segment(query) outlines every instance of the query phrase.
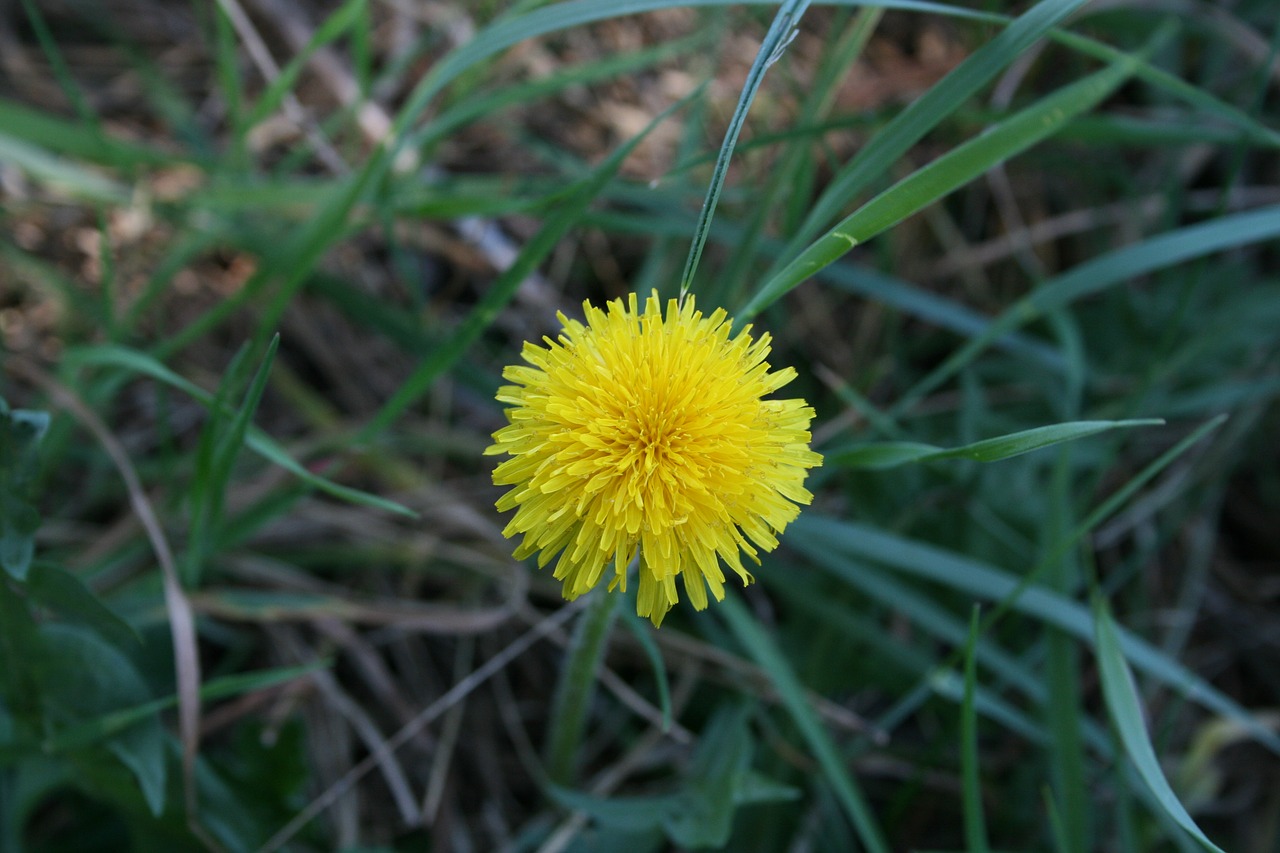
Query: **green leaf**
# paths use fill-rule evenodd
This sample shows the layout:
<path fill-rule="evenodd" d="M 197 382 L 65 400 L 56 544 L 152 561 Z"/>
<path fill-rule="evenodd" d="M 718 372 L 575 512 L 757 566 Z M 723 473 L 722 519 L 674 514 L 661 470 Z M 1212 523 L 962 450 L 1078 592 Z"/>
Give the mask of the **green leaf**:
<path fill-rule="evenodd" d="M 35 677 L 41 643 L 38 627 L 26 602 L 4 578 L 0 577 L 0 703 L 6 704 L 10 714 L 27 727 L 38 727 L 40 715 L 39 702 L 39 689 Z"/>
<path fill-rule="evenodd" d="M 1096 649 L 1103 693 L 1110 719 L 1118 731 L 1123 747 L 1158 803 L 1170 817 L 1208 850 L 1223 853 L 1198 827 L 1169 785 L 1153 748 L 1144 718 L 1139 696 L 1121 646 L 1120 633 L 1105 601 L 1100 594 L 1094 594 L 1093 605 Z"/>
<path fill-rule="evenodd" d="M 0 398 L 0 565 L 17 581 L 26 579 L 35 551 L 34 535 L 40 524 L 40 516 L 34 504 L 34 487 L 39 468 L 38 447 L 49 425 L 49 415 L 44 412 L 9 409 L 6 403 Z"/>
<path fill-rule="evenodd" d="M 686 779 L 684 793 L 676 798 L 676 806 L 664 816 L 664 825 L 672 841 L 683 847 L 724 846 L 730 836 L 734 811 L 733 779 L 748 770 L 754 749 L 746 724 L 745 708 L 737 708 L 727 712 L 722 708 L 702 733 Z"/>
<path fill-rule="evenodd" d="M 548 792 L 552 799 L 567 809 L 582 812 L 606 828 L 630 831 L 661 827 L 667 814 L 678 807 L 679 795 L 674 793 L 666 795 L 604 798 L 555 785 L 548 785 Z"/>
<path fill-rule="evenodd" d="M 843 450 L 833 451 L 825 454 L 826 463 L 855 469 L 882 470 L 925 460 L 946 452 L 945 449 L 924 443 L 900 441 L 889 441 L 860 444 Z"/>
<path fill-rule="evenodd" d="M 10 576 L 19 581 L 25 580 L 34 555 L 35 533 L 40 524 L 40 515 L 34 507 L 11 494 L 0 492 L 0 563 Z"/>
<path fill-rule="evenodd" d="M 36 672 L 48 721 L 56 731 L 94 716 L 145 703 L 150 699 L 149 691 L 134 664 L 116 648 L 85 629 L 49 623 L 41 629 L 42 653 Z M 167 772 L 164 731 L 156 714 L 152 712 L 116 734 L 104 745 L 134 776 L 153 815 L 159 815 L 164 807 Z"/>
<path fill-rule="evenodd" d="M 977 442 L 957 448 L 946 449 L 923 443 L 907 442 L 881 442 L 862 444 L 848 449 L 829 453 L 827 458 L 832 463 L 854 468 L 877 470 L 892 468 L 903 464 L 952 459 L 967 459 L 982 462 L 991 462 L 1010 458 L 1061 443 L 1115 429 L 1161 425 L 1165 421 L 1157 419 L 1137 419 L 1117 421 L 1082 421 L 1043 426 Z"/>
<path fill-rule="evenodd" d="M 11 138 L 19 139 L 33 149 L 67 155 L 82 160 L 97 160 L 107 165 L 121 168 L 142 165 L 167 165 L 182 161 L 181 157 L 136 141 L 114 138 L 104 134 L 86 133 L 82 123 L 0 97 L 0 125 Z M 118 191 L 113 185 L 99 183 L 99 177 L 90 178 L 94 190 Z M 61 169 L 63 160 L 46 161 Z"/>
<path fill-rule="evenodd" d="M 47 608 L 62 617 L 74 620 L 95 631 L 109 641 L 119 646 L 136 645 L 142 640 L 132 626 L 107 607 L 78 577 L 51 563 L 38 561 L 33 564 L 28 578 L 27 589 L 31 600 Z"/>

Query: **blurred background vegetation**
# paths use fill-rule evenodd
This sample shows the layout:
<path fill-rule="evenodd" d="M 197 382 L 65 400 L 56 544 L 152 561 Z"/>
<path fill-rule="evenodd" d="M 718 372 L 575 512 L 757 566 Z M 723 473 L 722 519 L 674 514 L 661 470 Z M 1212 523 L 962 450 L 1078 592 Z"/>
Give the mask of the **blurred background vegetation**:
<path fill-rule="evenodd" d="M 21 0 L 0 15 L 0 850 L 894 850 L 1280 851 L 1280 444 L 1280 112 L 1280 23 L 1273 0 L 784 4 L 630 2 Z M 550 575 L 512 561 L 482 451 L 504 418 L 492 395 L 523 342 L 556 333 L 555 315 L 636 291 L 675 295 L 708 187 L 724 187 L 692 288 L 704 308 L 722 306 L 775 336 L 773 364 L 799 370 L 787 392 L 816 406 L 814 500 L 747 588 L 701 614 L 681 604 L 658 631 L 623 617 L 612 633 L 569 786 L 550 785 L 542 768 L 549 715 L 575 617 Z M 727 171 L 715 170 L 736 110 L 750 105 Z M 969 450 L 927 459 L 918 444 Z M 1050 427 L 996 447 L 973 443 Z"/>

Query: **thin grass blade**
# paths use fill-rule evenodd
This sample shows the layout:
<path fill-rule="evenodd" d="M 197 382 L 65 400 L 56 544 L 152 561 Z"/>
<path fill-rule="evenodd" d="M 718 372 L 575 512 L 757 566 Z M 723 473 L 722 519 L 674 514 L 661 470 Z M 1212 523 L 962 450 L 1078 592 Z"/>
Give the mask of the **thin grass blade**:
<path fill-rule="evenodd" d="M 1141 777 L 1166 813 L 1209 851 L 1224 853 L 1202 831 L 1188 813 L 1166 779 L 1151 742 L 1138 694 L 1121 645 L 1121 634 L 1102 595 L 1095 594 L 1093 602 L 1095 641 L 1103 693 L 1109 715 L 1118 732 L 1126 752 L 1136 767 Z"/>
<path fill-rule="evenodd" d="M 1045 0 L 1025 12 L 899 113 L 841 169 L 812 207 L 781 257 L 790 261 L 804 242 L 810 239 L 860 192 L 873 181 L 883 175 L 917 142 L 959 108 L 1003 69 L 1082 5 L 1085 0 Z"/>
<path fill-rule="evenodd" d="M 777 61 L 795 34 L 799 22 L 811 0 L 788 0 L 783 3 L 762 43 L 748 75 L 718 153 L 710 184 L 695 227 L 693 240 L 681 278 L 680 297 L 689 292 L 709 231 L 728 170 L 729 161 L 751 105 L 769 67 Z"/>
<path fill-rule="evenodd" d="M 979 633 L 979 608 L 975 605 L 971 616 L 969 636 L 966 642 L 964 664 L 964 685 L 961 709 L 961 767 L 963 808 L 966 843 L 969 853 L 988 853 L 990 848 L 988 843 L 980 777 L 977 738 L 977 717 L 974 705 L 977 682 L 976 667 L 976 649 Z"/>
<path fill-rule="evenodd" d="M 1125 56 L 1113 65 L 1065 87 L 942 156 L 891 187 L 848 216 L 765 282 L 739 314 L 739 320 L 746 320 L 857 246 L 1019 153 L 1051 136 L 1075 117 L 1092 109 L 1133 74 L 1139 59 Z"/>
<path fill-rule="evenodd" d="M 272 439 L 256 427 L 249 427 L 244 443 L 261 456 L 293 474 L 321 492 L 360 505 L 373 507 L 409 517 L 417 517 L 417 513 L 400 503 L 336 483 L 305 468 L 290 456 Z M 183 392 L 207 407 L 213 404 L 213 395 L 182 377 L 148 355 L 123 347 L 109 345 L 84 347 L 67 353 L 66 362 L 71 365 L 86 365 L 112 366 L 151 377 Z"/>
<path fill-rule="evenodd" d="M 826 455 L 830 462 L 852 468 L 883 470 L 904 464 L 955 459 L 964 459 L 982 462 L 992 462 L 1010 458 L 1065 442 L 1116 429 L 1161 425 L 1165 421 L 1158 419 L 1133 419 L 1118 421 L 1078 421 L 1044 426 L 989 439 L 950 449 L 914 442 L 882 442 L 862 444 L 845 450 L 831 452 Z"/>
<path fill-rule="evenodd" d="M 435 350 L 361 430 L 358 441 L 367 440 L 384 429 L 427 390 L 435 379 L 454 364 L 470 344 L 488 328 L 519 287 L 556 246 L 568 230 L 579 223 L 590 205 L 616 173 L 627 156 L 651 131 L 694 97 L 696 93 L 666 109 L 637 135 L 621 146 L 589 176 L 573 187 L 536 235 L 526 244 L 510 267 L 501 274 L 455 333 Z"/>
<path fill-rule="evenodd" d="M 860 789 L 854 780 L 830 736 L 818 721 L 805 696 L 804 689 L 783 653 L 748 612 L 737 598 L 730 596 L 718 608 L 735 636 L 770 677 L 791 717 L 820 764 L 840 803 L 865 847 L 872 853 L 888 853 L 889 847 Z"/>

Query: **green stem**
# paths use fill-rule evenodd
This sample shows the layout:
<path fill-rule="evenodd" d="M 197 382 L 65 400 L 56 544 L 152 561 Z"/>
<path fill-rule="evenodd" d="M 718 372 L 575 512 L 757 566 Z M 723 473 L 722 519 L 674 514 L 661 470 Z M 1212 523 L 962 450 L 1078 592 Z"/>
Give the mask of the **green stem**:
<path fill-rule="evenodd" d="M 557 785 L 569 785 L 573 779 L 576 758 L 584 734 L 586 717 L 596 683 L 597 673 L 617 611 L 617 603 L 623 596 L 610 594 L 602 589 L 587 593 L 591 597 L 583 614 L 578 620 L 557 688 L 552 712 L 547 748 L 548 776 Z"/>

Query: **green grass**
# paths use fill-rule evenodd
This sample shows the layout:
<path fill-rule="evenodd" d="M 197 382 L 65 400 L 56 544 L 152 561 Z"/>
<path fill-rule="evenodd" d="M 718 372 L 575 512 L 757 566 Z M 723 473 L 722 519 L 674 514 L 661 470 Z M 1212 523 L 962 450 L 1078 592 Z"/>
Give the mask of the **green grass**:
<path fill-rule="evenodd" d="M 1274 72 L 1280 36 L 1269 0 L 1165 12 L 1149 7 L 1095 9 L 1077 0 L 992 4 L 619 0 L 421 5 L 374 2 L 173 4 L 145 0 L 103 17 L 60 3 L 25 3 L 14 13 L 0 89 L 0 850 L 569 850 L 1274 851 L 1280 804 L 1267 785 L 1280 759 L 1274 672 L 1280 406 L 1280 122 Z M 746 588 L 700 614 L 680 604 L 657 631 L 627 610 L 566 608 L 551 574 L 513 561 L 483 451 L 504 418 L 493 394 L 524 341 L 557 333 L 556 312 L 655 288 L 665 296 L 684 290 L 773 336 L 772 364 L 798 370 L 789 392 L 816 407 L 814 500 Z"/>

